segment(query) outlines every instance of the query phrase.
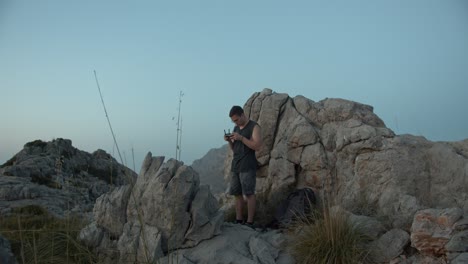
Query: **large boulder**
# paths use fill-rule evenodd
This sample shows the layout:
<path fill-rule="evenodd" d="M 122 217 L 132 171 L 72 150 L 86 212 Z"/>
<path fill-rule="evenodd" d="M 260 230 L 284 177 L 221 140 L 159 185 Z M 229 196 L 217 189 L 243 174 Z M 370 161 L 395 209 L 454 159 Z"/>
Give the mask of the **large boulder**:
<path fill-rule="evenodd" d="M 371 253 L 370 258 L 376 263 L 388 263 L 392 260 L 398 258 L 403 252 L 406 247 L 410 242 L 410 238 L 409 234 L 405 231 L 400 229 L 392 229 L 384 234 L 378 239 L 371 242 L 369 247 Z"/>
<path fill-rule="evenodd" d="M 293 189 L 307 186 L 312 188 L 320 197 L 327 196 L 346 209 L 355 212 L 362 212 L 364 207 L 367 212 L 386 217 L 390 227 L 402 229 L 409 232 L 414 214 L 419 210 L 426 208 L 441 208 L 458 207 L 468 214 L 468 140 L 456 142 L 431 142 L 422 137 L 407 135 L 396 136 L 373 111 L 371 106 L 341 99 L 328 98 L 319 102 L 315 102 L 302 96 L 290 97 L 286 94 L 276 93 L 269 89 L 252 95 L 244 106 L 245 114 L 261 125 L 264 142 L 262 149 L 256 153 L 260 166 L 257 172 L 257 193 L 266 204 L 266 208 L 274 208 L 279 199 L 283 199 Z M 229 152 L 225 162 L 225 177 L 228 181 L 231 156 Z"/>
<path fill-rule="evenodd" d="M 142 164 L 139 176 L 134 184 L 115 189 L 99 198 L 94 209 L 94 221 L 80 232 L 80 239 L 89 246 L 95 248 L 97 252 L 106 263 L 119 262 L 153 262 L 163 256 L 166 252 L 194 246 L 220 233 L 220 229 L 223 222 L 223 212 L 219 210 L 219 205 L 207 185 L 200 186 L 198 174 L 190 167 L 185 165 L 181 162 L 171 159 L 164 163 L 164 157 L 153 157 L 149 152 Z"/>

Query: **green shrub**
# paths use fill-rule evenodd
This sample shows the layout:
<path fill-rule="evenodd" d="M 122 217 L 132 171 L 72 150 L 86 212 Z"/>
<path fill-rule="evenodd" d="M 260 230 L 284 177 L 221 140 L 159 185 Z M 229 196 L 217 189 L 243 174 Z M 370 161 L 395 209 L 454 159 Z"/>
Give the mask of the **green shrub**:
<path fill-rule="evenodd" d="M 330 208 L 325 208 L 320 212 L 316 212 L 306 217 L 300 217 L 293 225 L 289 231 L 288 240 L 290 240 L 288 247 L 291 253 L 298 263 L 333 264 L 365 263 L 367 260 L 368 252 L 366 248 L 366 243 L 369 239 L 360 231 L 360 227 L 353 225 L 345 214 L 330 212 Z"/>

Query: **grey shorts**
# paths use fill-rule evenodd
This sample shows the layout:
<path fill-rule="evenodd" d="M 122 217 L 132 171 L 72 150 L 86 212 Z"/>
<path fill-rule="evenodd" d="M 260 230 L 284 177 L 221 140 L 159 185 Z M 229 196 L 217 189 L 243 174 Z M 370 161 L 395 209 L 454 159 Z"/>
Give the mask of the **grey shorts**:
<path fill-rule="evenodd" d="M 238 195 L 250 195 L 255 194 L 256 182 L 256 170 L 250 170 L 252 171 L 236 173 L 237 172 L 231 172 L 231 176 L 230 189 L 229 194 L 237 196 Z"/>

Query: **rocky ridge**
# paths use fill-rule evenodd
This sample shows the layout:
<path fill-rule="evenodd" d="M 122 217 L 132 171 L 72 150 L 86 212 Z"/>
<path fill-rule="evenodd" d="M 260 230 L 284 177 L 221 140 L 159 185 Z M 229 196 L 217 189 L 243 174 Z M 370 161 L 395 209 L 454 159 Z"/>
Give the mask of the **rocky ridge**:
<path fill-rule="evenodd" d="M 98 150 L 91 154 L 77 149 L 72 146 L 71 140 L 63 139 L 56 139 L 50 142 L 45 142 L 38 140 L 25 144 L 24 148 L 8 161 L 0 167 L 0 213 L 6 216 L 13 208 L 31 205 L 40 205 L 56 216 L 64 216 L 65 212 L 85 213 L 91 211 L 97 198 L 110 190 L 115 186 L 126 184 L 136 179 L 136 173 L 119 163 L 103 150 Z"/>

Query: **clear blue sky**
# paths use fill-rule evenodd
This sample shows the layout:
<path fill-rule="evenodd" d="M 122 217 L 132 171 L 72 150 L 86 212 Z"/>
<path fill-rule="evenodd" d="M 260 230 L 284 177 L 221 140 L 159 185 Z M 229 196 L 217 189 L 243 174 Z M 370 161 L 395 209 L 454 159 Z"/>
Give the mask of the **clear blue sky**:
<path fill-rule="evenodd" d="M 71 139 L 75 147 L 90 152 L 100 148 L 113 153 L 113 143 L 94 79 L 93 70 L 97 71 L 108 112 L 122 153 L 126 154 L 127 164 L 132 167 L 130 150 L 134 147 L 137 171 L 145 154 L 150 151 L 155 155 L 175 156 L 176 124 L 179 91 L 183 90 L 182 115 L 183 121 L 182 160 L 188 164 L 204 155 L 209 149 L 221 146 L 223 129 L 233 128 L 227 113 L 233 104 L 243 105 L 252 94 L 266 87 L 291 96 L 303 95 L 315 101 L 330 97 L 349 99 L 374 106 L 374 110 L 396 134 L 407 133 L 424 136 L 431 140 L 453 141 L 468 138 L 468 0 L 327 1 L 46 1 L 0 0 L 0 165 L 23 148 L 24 143 L 37 139 L 48 140 L 61 137 Z"/>

